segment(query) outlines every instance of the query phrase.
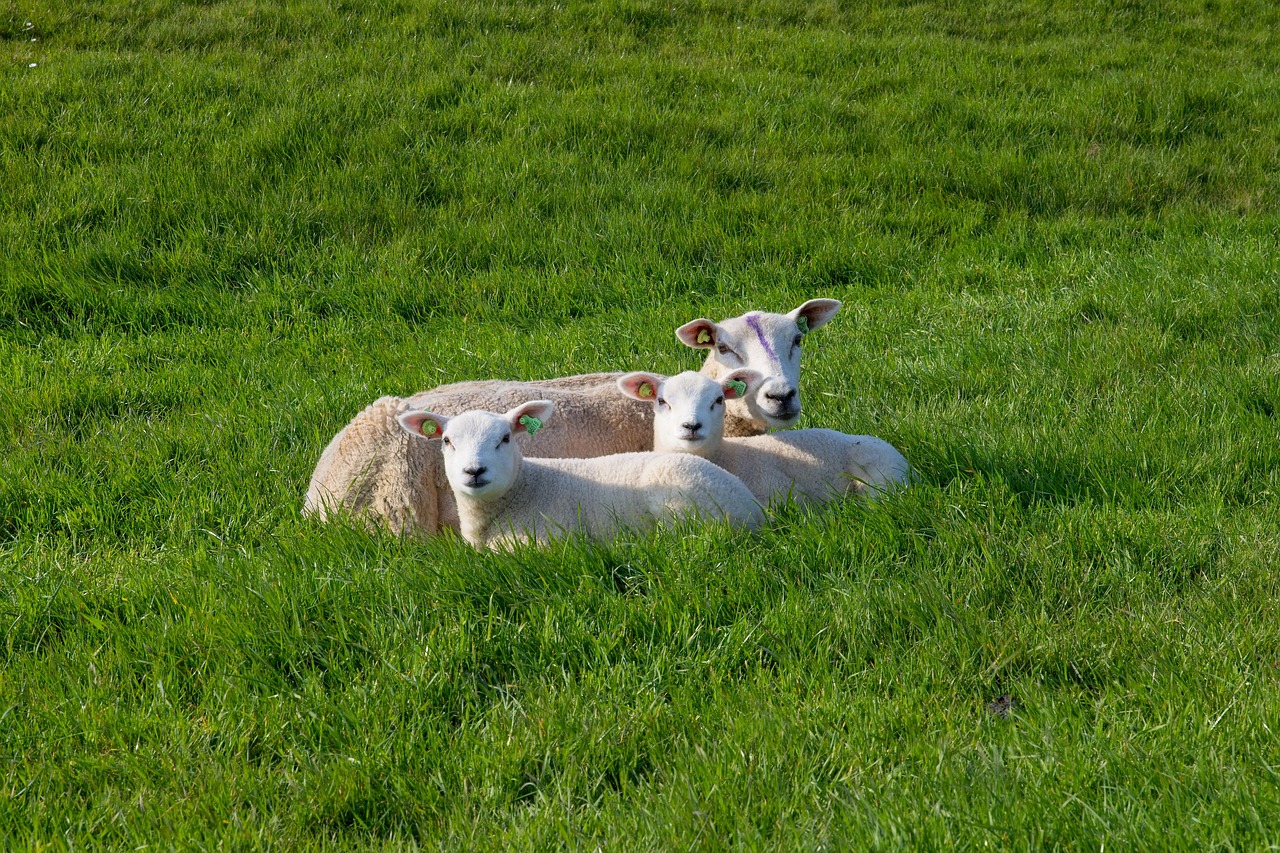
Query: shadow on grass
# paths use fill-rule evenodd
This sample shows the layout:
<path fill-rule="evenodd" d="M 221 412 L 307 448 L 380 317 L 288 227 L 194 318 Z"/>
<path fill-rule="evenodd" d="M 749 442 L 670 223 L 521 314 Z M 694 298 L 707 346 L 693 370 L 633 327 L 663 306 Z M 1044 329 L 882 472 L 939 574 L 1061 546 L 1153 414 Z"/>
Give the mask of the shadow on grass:
<path fill-rule="evenodd" d="M 930 465 L 926 459 L 919 480 L 945 489 L 958 483 L 979 476 L 988 481 L 1002 483 L 1021 507 L 1025 509 L 1047 505 L 1070 507 L 1090 503 L 1126 500 L 1131 497 L 1120 479 L 1105 481 L 1083 466 L 1062 458 L 1000 455 L 968 446 L 954 448 L 949 458 L 938 459 L 936 464 Z"/>

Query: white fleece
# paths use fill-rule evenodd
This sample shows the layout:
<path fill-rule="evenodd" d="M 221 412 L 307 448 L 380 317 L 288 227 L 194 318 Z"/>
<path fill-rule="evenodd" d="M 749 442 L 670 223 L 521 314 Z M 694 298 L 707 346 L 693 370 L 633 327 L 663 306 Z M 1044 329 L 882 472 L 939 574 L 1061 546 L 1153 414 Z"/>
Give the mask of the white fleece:
<path fill-rule="evenodd" d="M 709 459 L 741 479 L 761 504 L 791 497 L 801 503 L 823 503 L 850 493 L 871 498 L 909 482 L 910 464 L 891 444 L 873 436 L 851 435 L 828 429 L 805 429 L 760 436 L 723 438 L 723 424 L 726 396 L 735 393 L 734 382 L 746 384 L 748 395 L 752 385 L 761 380 L 747 371 L 736 371 L 722 384 L 698 373 L 688 372 L 667 378 L 648 373 L 628 373 L 617 382 L 624 395 L 639 400 L 650 400 L 655 410 L 654 445 L 657 452 L 686 453 Z M 643 393 L 646 384 L 652 393 Z"/>
<path fill-rule="evenodd" d="M 578 532 L 596 540 L 609 537 L 622 528 L 648 528 L 660 521 L 696 517 L 727 520 L 732 525 L 754 528 L 764 520 L 761 509 L 742 482 L 714 464 L 693 456 L 639 452 L 584 459 L 525 459 L 513 436 L 540 430 L 555 408 L 551 402 L 537 399 L 502 414 L 472 410 L 452 418 L 429 412 L 406 412 L 398 420 L 408 434 L 441 439 L 445 471 L 456 500 L 462 535 L 475 546 L 499 549 L 521 541 L 545 542 L 553 538 Z"/>

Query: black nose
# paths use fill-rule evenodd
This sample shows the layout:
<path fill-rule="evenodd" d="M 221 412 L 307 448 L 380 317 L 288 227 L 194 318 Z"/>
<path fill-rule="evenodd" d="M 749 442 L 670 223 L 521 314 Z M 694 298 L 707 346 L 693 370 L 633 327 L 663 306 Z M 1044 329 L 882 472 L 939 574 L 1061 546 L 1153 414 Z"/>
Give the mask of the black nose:
<path fill-rule="evenodd" d="M 692 423 L 686 422 L 682 423 L 682 427 L 689 432 L 696 432 L 701 429 L 703 425 L 699 422 L 694 422 Z"/>
<path fill-rule="evenodd" d="M 765 393 L 765 398 L 783 405 L 788 404 L 796 398 L 797 394 L 796 389 L 790 389 L 785 394 L 771 393 Z"/>
<path fill-rule="evenodd" d="M 487 467 L 483 466 L 477 467 L 469 467 L 463 469 L 463 473 L 474 478 L 478 478 L 487 471 Z"/>

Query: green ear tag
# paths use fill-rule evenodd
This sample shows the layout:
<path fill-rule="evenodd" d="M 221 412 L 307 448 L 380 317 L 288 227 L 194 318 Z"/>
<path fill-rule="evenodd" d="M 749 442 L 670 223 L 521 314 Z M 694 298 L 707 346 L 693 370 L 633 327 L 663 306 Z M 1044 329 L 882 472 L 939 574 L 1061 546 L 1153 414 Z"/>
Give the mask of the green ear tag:
<path fill-rule="evenodd" d="M 711 341 L 711 337 L 705 328 L 701 328 L 696 337 L 697 343 L 708 343 Z"/>
<path fill-rule="evenodd" d="M 810 330 L 808 321 L 806 317 L 802 315 L 796 321 L 800 331 L 803 334 L 808 334 Z"/>
<path fill-rule="evenodd" d="M 420 429 L 421 434 L 428 437 L 433 436 L 439 431 L 438 424 L 432 420 L 426 420 L 421 424 Z"/>
<path fill-rule="evenodd" d="M 542 428 L 543 424 L 541 420 L 531 415 L 524 415 L 519 418 L 518 422 L 526 427 L 527 432 L 531 437 L 535 435 L 538 430 Z"/>
<path fill-rule="evenodd" d="M 653 388 L 651 384 L 647 382 L 643 382 L 637 390 L 638 395 L 645 398 L 653 396 Z"/>
<path fill-rule="evenodd" d="M 744 397 L 747 389 L 747 384 L 740 380 L 730 380 L 726 383 L 726 387 L 731 388 L 736 394 L 738 398 Z"/>

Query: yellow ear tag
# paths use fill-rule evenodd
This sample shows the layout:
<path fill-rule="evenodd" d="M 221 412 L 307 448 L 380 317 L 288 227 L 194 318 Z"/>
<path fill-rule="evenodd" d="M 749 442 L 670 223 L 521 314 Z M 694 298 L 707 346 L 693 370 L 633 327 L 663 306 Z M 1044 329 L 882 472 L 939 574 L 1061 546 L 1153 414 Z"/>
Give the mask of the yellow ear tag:
<path fill-rule="evenodd" d="M 439 426 L 434 420 L 426 420 L 421 424 L 420 429 L 421 434 L 428 437 L 433 436 L 439 431 Z"/>
<path fill-rule="evenodd" d="M 701 328 L 696 337 L 697 343 L 708 343 L 711 341 L 711 337 L 705 328 Z"/>
<path fill-rule="evenodd" d="M 639 396 L 647 398 L 653 396 L 653 388 L 651 384 L 647 382 L 644 382 L 638 387 L 637 392 Z"/>
<path fill-rule="evenodd" d="M 530 415 L 525 415 L 518 418 L 518 423 L 524 425 L 530 437 L 533 437 L 540 428 L 544 425 L 538 418 Z"/>

